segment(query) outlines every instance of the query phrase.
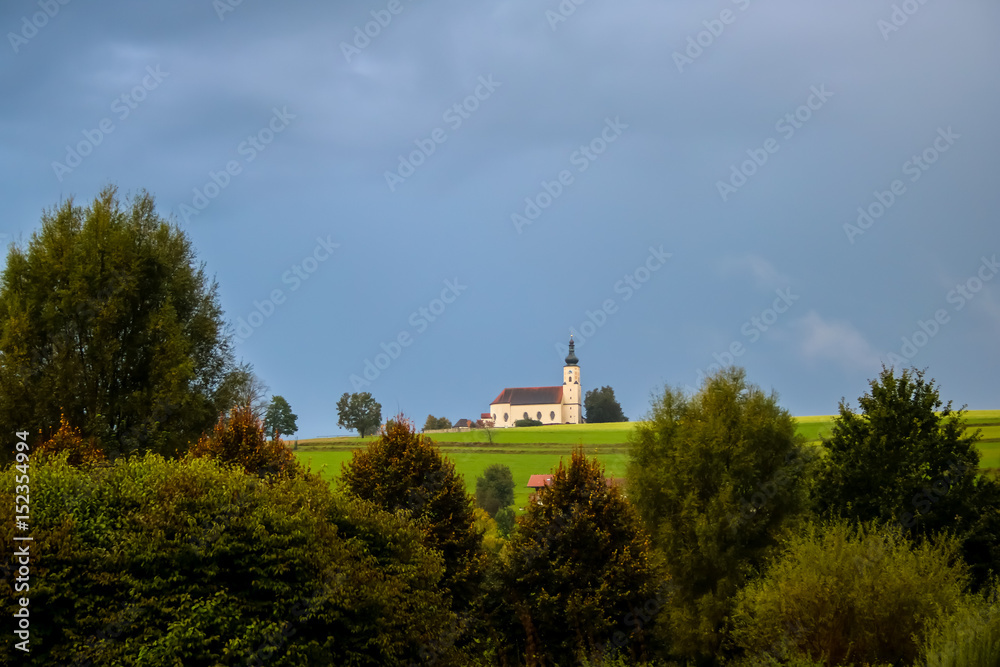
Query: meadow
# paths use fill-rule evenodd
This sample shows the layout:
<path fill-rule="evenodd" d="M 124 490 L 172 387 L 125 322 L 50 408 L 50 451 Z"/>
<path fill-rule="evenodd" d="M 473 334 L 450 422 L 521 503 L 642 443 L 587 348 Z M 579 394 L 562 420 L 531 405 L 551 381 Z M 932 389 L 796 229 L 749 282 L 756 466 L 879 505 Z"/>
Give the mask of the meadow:
<path fill-rule="evenodd" d="M 525 428 L 493 429 L 488 433 L 481 429 L 458 433 L 437 433 L 429 434 L 441 451 L 455 463 L 456 469 L 464 477 L 468 490 L 474 490 L 476 480 L 490 464 L 499 462 L 510 466 L 515 480 L 515 508 L 524 507 L 531 492 L 525 485 L 530 475 L 550 473 L 562 460 L 567 460 L 574 447 L 580 446 L 588 456 L 594 456 L 604 464 L 607 476 L 624 477 L 628 459 L 628 434 L 635 423 L 559 425 Z M 324 438 L 298 441 L 296 453 L 301 461 L 333 482 L 339 475 L 342 463 L 349 460 L 353 451 L 363 446 L 374 437 L 363 438 Z M 969 411 L 966 419 L 971 430 L 981 429 L 983 438 L 978 444 L 982 453 L 981 468 L 1000 470 L 1000 410 L 988 411 Z M 821 437 L 830 435 L 833 416 L 796 417 L 799 433 L 808 443 L 818 443 Z"/>

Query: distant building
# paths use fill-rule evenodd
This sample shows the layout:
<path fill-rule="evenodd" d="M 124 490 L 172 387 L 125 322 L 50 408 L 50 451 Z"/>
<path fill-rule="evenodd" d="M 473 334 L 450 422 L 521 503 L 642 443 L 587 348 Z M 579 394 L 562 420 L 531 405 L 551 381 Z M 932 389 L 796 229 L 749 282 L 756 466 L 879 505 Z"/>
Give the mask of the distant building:
<path fill-rule="evenodd" d="M 536 492 L 543 487 L 551 485 L 553 476 L 550 474 L 535 474 L 530 476 L 526 486 Z M 611 486 L 624 487 L 626 478 L 605 477 L 606 486 Z"/>
<path fill-rule="evenodd" d="M 476 425 L 468 419 L 463 418 L 458 420 L 454 425 L 455 428 L 472 428 Z"/>
<path fill-rule="evenodd" d="M 506 388 L 490 403 L 490 413 L 483 413 L 484 424 L 488 418 L 496 428 L 513 427 L 517 420 L 526 419 L 534 419 L 545 424 L 582 424 L 580 372 L 574 349 L 574 342 L 571 335 L 569 343 L 569 353 L 565 360 L 562 386 Z"/>

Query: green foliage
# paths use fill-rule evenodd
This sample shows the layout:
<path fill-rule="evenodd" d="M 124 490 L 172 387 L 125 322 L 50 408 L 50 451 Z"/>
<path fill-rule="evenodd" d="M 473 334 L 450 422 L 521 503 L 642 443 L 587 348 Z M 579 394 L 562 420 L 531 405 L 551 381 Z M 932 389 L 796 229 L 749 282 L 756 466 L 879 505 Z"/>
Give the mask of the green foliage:
<path fill-rule="evenodd" d="M 1000 664 L 1000 607 L 995 590 L 992 594 L 972 597 L 950 618 L 929 634 L 923 667 L 995 667 Z"/>
<path fill-rule="evenodd" d="M 423 429 L 424 431 L 431 430 L 451 429 L 453 427 L 452 423 L 448 418 L 444 417 L 437 418 L 432 415 L 428 415 L 428 416 Z"/>
<path fill-rule="evenodd" d="M 39 443 L 48 439 L 60 428 L 60 413 L 87 438 L 96 437 L 108 458 L 132 452 L 153 451 L 172 456 L 182 453 L 217 417 L 215 391 L 233 362 L 216 288 L 198 265 L 188 236 L 156 214 L 153 197 L 143 191 L 122 205 L 113 186 L 107 188 L 86 208 L 75 205 L 72 199 L 42 215 L 41 225 L 24 248 L 11 245 L 0 280 L 0 427 L 7 434 L 30 423 Z M 0 464 L 10 459 L 9 447 L 0 451 Z"/>
<path fill-rule="evenodd" d="M 376 431 L 381 423 L 381 405 L 375 401 L 370 393 L 364 392 L 349 394 L 345 392 L 337 402 L 338 418 L 338 426 L 358 431 L 360 438 Z"/>
<path fill-rule="evenodd" d="M 530 427 L 543 426 L 543 422 L 535 419 L 528 418 L 524 419 L 520 419 L 515 421 L 515 427 Z"/>
<path fill-rule="evenodd" d="M 628 421 L 615 397 L 613 389 L 609 386 L 604 386 L 586 392 L 584 403 L 586 423 L 603 423 L 624 422 Z"/>
<path fill-rule="evenodd" d="M 496 522 L 499 534 L 505 538 L 509 538 L 516 525 L 516 512 L 512 506 L 506 506 L 499 509 L 494 517 Z"/>
<path fill-rule="evenodd" d="M 225 464 L 237 465 L 249 474 L 265 477 L 288 477 L 298 474 L 300 470 L 296 458 L 280 438 L 267 439 L 262 422 L 255 415 L 250 405 L 231 409 L 230 415 L 221 417 L 210 435 L 203 435 L 190 451 L 192 457 L 208 457 Z"/>
<path fill-rule="evenodd" d="M 478 506 L 486 510 L 490 516 L 496 518 L 498 511 L 513 504 L 515 483 L 511 469 L 506 465 L 498 463 L 490 464 L 484 471 L 483 475 L 477 478 L 476 485 L 476 501 Z"/>
<path fill-rule="evenodd" d="M 912 664 L 920 657 L 922 638 L 961 605 L 967 579 L 966 570 L 951 539 L 915 544 L 893 529 L 867 524 L 857 527 L 841 522 L 821 527 L 810 525 L 802 534 L 791 539 L 763 578 L 751 584 L 742 592 L 734 618 L 733 641 L 753 658 L 802 656 L 834 665 L 885 663 Z"/>
<path fill-rule="evenodd" d="M 457 608 L 463 608 L 473 600 L 482 564 L 481 535 L 475 530 L 472 498 L 467 494 L 462 477 L 455 472 L 454 464 L 439 453 L 430 439 L 415 432 L 410 421 L 400 416 L 389 422 L 379 438 L 362 450 L 355 450 L 350 461 L 342 466 L 341 485 L 351 495 L 373 503 L 379 508 L 392 512 L 401 511 L 419 524 L 426 534 L 428 544 L 443 554 L 445 566 L 444 584 L 453 595 Z"/>
<path fill-rule="evenodd" d="M 517 623 L 504 642 L 510 652 L 532 664 L 576 665 L 582 658 L 597 659 L 619 653 L 638 655 L 646 648 L 648 626 L 663 603 L 664 591 L 656 589 L 649 540 L 633 509 L 616 486 L 607 486 L 602 466 L 578 450 L 573 453 L 569 466 L 560 463 L 550 486 L 543 488 L 529 505 L 510 541 L 503 587 Z"/>
<path fill-rule="evenodd" d="M 795 434 L 795 424 L 787 411 L 779 407 L 776 394 L 767 395 L 758 387 L 747 383 L 743 369 L 727 368 L 707 378 L 693 398 L 668 388 L 655 402 L 647 421 L 638 423 L 632 433 L 627 490 L 656 546 L 665 557 L 667 570 L 676 589 L 666 615 L 673 653 L 683 658 L 709 660 L 720 654 L 724 627 L 736 595 L 804 506 L 803 473 L 809 458 Z"/>
<path fill-rule="evenodd" d="M 285 398 L 279 395 L 275 395 L 272 399 L 266 411 L 264 419 L 264 426 L 265 432 L 275 439 L 279 438 L 283 435 L 291 435 L 297 431 L 297 416 L 292 412 L 289 404 Z"/>
<path fill-rule="evenodd" d="M 962 536 L 966 559 L 973 567 L 977 582 L 986 582 L 1000 564 L 1000 520 L 996 510 L 1000 489 L 993 480 L 979 477 L 978 431 L 968 434 L 963 410 L 952 410 L 951 402 L 943 405 L 933 380 L 925 381 L 923 372 L 915 369 L 904 370 L 897 376 L 884 366 L 878 378 L 870 382 L 871 390 L 859 399 L 861 413 L 854 412 L 843 400 L 830 437 L 822 442 L 826 452 L 815 493 L 818 510 L 856 521 L 894 521 L 915 537 L 952 531 Z"/>
<path fill-rule="evenodd" d="M 438 588 L 443 569 L 440 555 L 423 546 L 420 532 L 405 520 L 359 501 L 335 496 L 326 483 L 309 476 L 266 483 L 206 459 L 170 461 L 151 455 L 116 460 L 110 467 L 73 468 L 61 457 L 32 465 L 31 654 L 17 653 L 16 664 L 31 665 L 328 665 L 407 665 L 421 662 L 429 646 L 434 646 L 439 665 L 456 665 L 448 632 L 458 622 Z M 13 612 L 13 576 L 0 576 L 0 612 L 8 620 Z M 0 472 L 0 501 L 11 507 L 14 469 Z M 0 544 L 13 545 L 14 522 L 0 523 Z M 14 664 L 13 641 L 0 644 L 0 664 Z"/>

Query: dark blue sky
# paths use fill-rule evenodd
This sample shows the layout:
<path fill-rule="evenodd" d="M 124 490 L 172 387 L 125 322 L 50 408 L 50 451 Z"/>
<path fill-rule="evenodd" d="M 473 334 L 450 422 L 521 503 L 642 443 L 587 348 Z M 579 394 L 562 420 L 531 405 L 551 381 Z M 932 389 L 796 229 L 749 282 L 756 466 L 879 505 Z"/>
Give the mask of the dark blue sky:
<path fill-rule="evenodd" d="M 721 0 L 709 3 L 618 0 L 471 3 L 399 0 L 354 3 L 231 1 L 66 3 L 17 0 L 1 8 L 0 189 L 4 242 L 23 242 L 38 225 L 41 211 L 70 196 L 87 203 L 109 182 L 125 193 L 145 188 L 190 237 L 220 286 L 221 303 L 241 340 L 237 351 L 299 415 L 300 438 L 338 433 L 335 402 L 344 391 L 371 390 L 388 415 L 401 410 L 422 425 L 427 414 L 475 418 L 504 387 L 560 384 L 564 342 L 575 328 L 584 390 L 611 384 L 630 418 L 641 418 L 663 384 L 693 387 L 716 359 L 743 364 L 752 382 L 777 391 L 792 414 L 831 414 L 842 397 L 855 400 L 886 361 L 927 368 L 947 398 L 975 409 L 998 409 L 1000 302 L 997 165 L 1000 107 L 1000 8 L 993 2 Z"/>

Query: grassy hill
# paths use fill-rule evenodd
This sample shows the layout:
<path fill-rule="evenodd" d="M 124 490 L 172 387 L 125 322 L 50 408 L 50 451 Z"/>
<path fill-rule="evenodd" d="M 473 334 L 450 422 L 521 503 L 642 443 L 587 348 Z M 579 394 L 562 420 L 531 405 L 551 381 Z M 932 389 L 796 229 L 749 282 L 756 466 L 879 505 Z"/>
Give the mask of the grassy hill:
<path fill-rule="evenodd" d="M 437 433 L 430 436 L 463 476 L 470 491 L 474 490 L 475 481 L 491 463 L 499 462 L 509 466 L 517 483 L 515 501 L 516 507 L 524 507 L 530 492 L 524 485 L 531 474 L 548 473 L 563 459 L 567 459 L 574 446 L 582 446 L 587 455 L 596 456 L 605 466 L 607 476 L 624 476 L 628 459 L 627 436 L 634 423 L 543 426 L 527 428 L 494 429 L 487 435 L 482 429 L 459 433 Z M 374 438 L 324 438 L 298 441 L 297 454 L 302 461 L 332 480 L 339 475 L 342 463 L 350 459 L 351 452 Z M 980 428 L 984 434 L 979 447 L 983 453 L 982 468 L 1000 469 L 1000 410 L 992 411 L 970 411 L 967 416 L 970 428 Z M 830 434 L 833 416 L 796 417 L 798 432 L 808 442 L 818 442 L 822 436 Z"/>

